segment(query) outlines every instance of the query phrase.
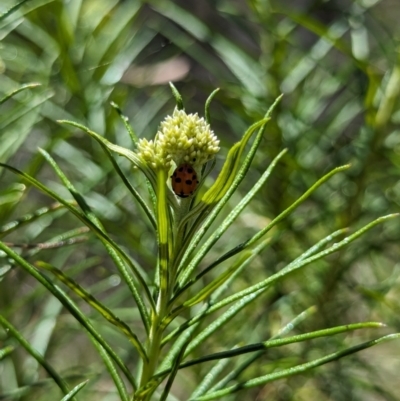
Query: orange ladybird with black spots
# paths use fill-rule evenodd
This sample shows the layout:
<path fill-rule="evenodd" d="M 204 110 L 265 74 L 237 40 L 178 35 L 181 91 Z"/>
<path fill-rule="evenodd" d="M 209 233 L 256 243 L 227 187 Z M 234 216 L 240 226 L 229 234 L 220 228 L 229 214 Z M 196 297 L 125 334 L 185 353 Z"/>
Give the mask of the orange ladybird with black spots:
<path fill-rule="evenodd" d="M 171 177 L 171 182 L 172 188 L 175 194 L 183 199 L 192 195 L 196 189 L 199 182 L 197 178 L 197 174 L 193 167 L 189 164 L 185 163 L 178 166 L 173 173 Z"/>

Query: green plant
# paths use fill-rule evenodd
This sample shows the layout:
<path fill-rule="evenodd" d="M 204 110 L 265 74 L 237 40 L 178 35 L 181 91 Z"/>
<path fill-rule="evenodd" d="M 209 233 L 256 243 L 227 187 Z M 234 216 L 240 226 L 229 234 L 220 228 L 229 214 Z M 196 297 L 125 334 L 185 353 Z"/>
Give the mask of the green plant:
<path fill-rule="evenodd" d="M 84 131 L 98 142 L 118 175 L 142 211 L 153 234 L 158 254 L 150 271 L 146 270 L 135 258 L 135 248 L 125 250 L 105 228 L 99 218 L 48 152 L 42 149 L 41 153 L 51 166 L 73 199 L 69 200 L 28 174 L 6 164 L 0 164 L 57 202 L 59 206 L 73 214 L 104 245 L 137 307 L 130 313 L 139 315 L 142 326 L 134 328 L 72 278 L 67 267 L 61 269 L 52 264 L 37 259 L 33 264 L 13 250 L 11 245 L 0 241 L 0 249 L 17 265 L 21 267 L 54 295 L 87 332 L 114 382 L 121 400 L 167 400 L 179 370 L 216 360 L 210 374 L 191 391 L 190 400 L 211 400 L 303 372 L 388 340 L 398 338 L 400 334 L 391 334 L 334 351 L 305 362 L 230 385 L 245 369 L 259 364 L 259 358 L 272 348 L 365 328 L 381 328 L 382 323 L 368 322 L 348 324 L 288 337 L 283 337 L 316 310 L 314 306 L 301 313 L 268 340 L 250 344 L 246 335 L 231 349 L 220 352 L 201 352 L 199 357 L 192 357 L 210 336 L 223 329 L 231 320 L 290 274 L 343 248 L 377 225 L 398 216 L 393 214 L 378 218 L 340 240 L 347 230 L 340 229 L 325 237 L 275 273 L 241 289 L 226 294 L 232 286 L 260 255 L 266 255 L 275 235 L 273 229 L 330 178 L 348 169 L 348 165 L 336 168 L 322 177 L 302 195 L 255 234 L 221 254 L 214 252 L 217 243 L 267 181 L 286 151 L 281 151 L 269 165 L 247 195 L 237 202 L 229 203 L 239 184 L 244 180 L 258 149 L 273 111 L 280 98 L 271 106 L 265 117 L 248 128 L 239 142 L 232 146 L 217 177 L 208 189 L 204 189 L 206 178 L 214 166 L 214 156 L 219 149 L 217 140 L 210 129 L 210 103 L 216 91 L 206 101 L 205 120 L 185 113 L 181 94 L 171 85 L 177 106 L 173 115 L 165 120 L 153 141 L 138 140 L 126 117 L 113 105 L 120 114 L 135 147 L 134 151 L 114 144 L 81 124 L 65 120 L 60 122 Z M 129 341 L 137 354 L 138 365 L 133 369 L 129 368 L 88 317 L 66 292 L 57 285 L 57 280 L 64 284 L 76 296 L 95 310 Z M 201 181 L 193 197 L 178 198 L 168 185 L 170 173 L 183 162 L 192 163 Z M 6 318 L 1 317 L 0 322 L 45 369 L 65 394 L 64 400 L 73 398 L 85 386 L 86 381 L 70 391 L 65 381 Z M 114 157 L 114 153 L 128 159 L 146 178 L 148 193 L 147 200 L 130 182 L 130 178 L 120 167 Z M 42 212 L 3 228 L 1 234 L 6 235 L 24 223 L 43 216 Z M 226 361 L 250 354 L 232 368 L 227 368 Z M 77 238 L 83 233 L 82 229 L 73 231 L 66 237 Z M 1 353 L 2 359 L 13 350 L 7 346 Z"/>

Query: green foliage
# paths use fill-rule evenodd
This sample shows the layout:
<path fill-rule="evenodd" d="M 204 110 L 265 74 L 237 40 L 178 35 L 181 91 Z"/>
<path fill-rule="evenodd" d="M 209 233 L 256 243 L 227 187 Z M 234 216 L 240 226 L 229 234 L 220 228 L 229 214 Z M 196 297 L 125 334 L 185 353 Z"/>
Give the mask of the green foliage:
<path fill-rule="evenodd" d="M 335 399 L 340 400 L 374 398 L 396 400 L 399 342 L 390 342 L 400 333 L 398 291 L 400 177 L 398 24 L 395 16 L 396 0 L 354 0 L 288 4 L 276 1 L 221 1 L 192 5 L 179 1 L 7 0 L 0 5 L 0 327 L 0 399 L 87 400 Z M 187 112 L 205 110 L 204 117 L 221 141 L 222 152 L 202 169 L 199 187 L 193 198 L 178 200 L 167 183 L 169 171 L 149 167 L 138 157 L 137 146 L 141 138 L 153 139 L 163 118 L 176 107 Z M 373 351 L 357 352 L 381 344 Z M 380 334 L 372 339 L 372 328 Z"/>

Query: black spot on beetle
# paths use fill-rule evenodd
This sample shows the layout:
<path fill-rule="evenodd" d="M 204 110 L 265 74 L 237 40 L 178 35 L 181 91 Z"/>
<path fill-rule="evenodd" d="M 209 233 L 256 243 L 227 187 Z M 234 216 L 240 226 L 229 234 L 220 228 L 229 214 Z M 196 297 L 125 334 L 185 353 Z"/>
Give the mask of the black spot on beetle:
<path fill-rule="evenodd" d="M 180 177 L 176 177 L 175 179 L 175 183 L 181 183 L 181 181 L 182 181 Z"/>
<path fill-rule="evenodd" d="M 187 180 L 184 182 L 188 185 L 192 185 L 193 181 L 191 180 Z"/>
<path fill-rule="evenodd" d="M 193 173 L 193 169 L 192 168 L 188 168 L 187 172 L 190 174 Z"/>

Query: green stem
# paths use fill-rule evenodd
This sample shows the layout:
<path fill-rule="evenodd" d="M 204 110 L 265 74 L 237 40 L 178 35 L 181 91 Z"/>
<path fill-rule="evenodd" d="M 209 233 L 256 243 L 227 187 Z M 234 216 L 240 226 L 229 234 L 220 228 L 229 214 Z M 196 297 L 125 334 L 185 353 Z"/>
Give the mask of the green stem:
<path fill-rule="evenodd" d="M 144 362 L 143 369 L 141 376 L 139 389 L 134 398 L 135 401 L 149 401 L 159 384 L 163 380 L 159 376 L 155 377 L 155 373 L 159 366 L 164 331 L 166 326 L 163 324 L 164 318 L 170 314 L 170 301 L 177 276 L 177 268 L 180 262 L 179 255 L 179 251 L 184 241 L 188 226 L 187 224 L 182 225 L 180 224 L 193 205 L 193 202 L 189 199 L 185 199 L 181 201 L 175 211 L 174 217 L 169 214 L 166 191 L 166 177 L 164 171 L 159 171 L 157 175 L 157 221 L 159 253 L 159 277 L 160 289 L 157 301 L 156 308 L 151 317 L 149 336 L 146 345 L 148 360 Z M 170 224 L 170 218 L 172 218 L 172 224 Z"/>
<path fill-rule="evenodd" d="M 159 383 L 157 380 L 153 381 L 151 380 L 156 370 L 158 364 L 161 348 L 161 344 L 163 331 L 160 327 L 160 317 L 155 314 L 152 318 L 152 322 L 149 336 L 148 341 L 148 361 L 144 364 L 140 382 L 139 390 L 136 394 L 135 401 L 149 401 L 152 395 L 156 389 Z"/>
<path fill-rule="evenodd" d="M 170 217 L 167 200 L 166 172 L 161 168 L 157 173 L 157 218 L 159 273 L 159 292 L 155 311 L 153 311 L 151 318 L 149 336 L 147 342 L 147 346 L 148 360 L 144 362 L 143 369 L 141 376 L 139 389 L 135 397 L 135 401 L 149 401 L 160 381 L 152 378 L 158 366 L 162 339 L 164 329 L 161 324 L 162 321 L 169 312 L 168 306 L 171 293 L 173 278 L 171 278 L 171 256 L 173 252 L 172 243 L 173 239 L 171 230 Z"/>

